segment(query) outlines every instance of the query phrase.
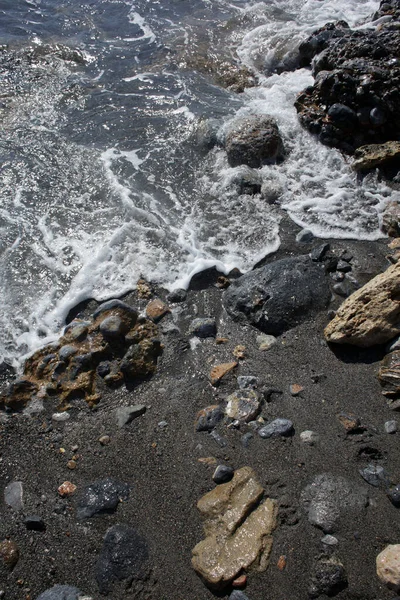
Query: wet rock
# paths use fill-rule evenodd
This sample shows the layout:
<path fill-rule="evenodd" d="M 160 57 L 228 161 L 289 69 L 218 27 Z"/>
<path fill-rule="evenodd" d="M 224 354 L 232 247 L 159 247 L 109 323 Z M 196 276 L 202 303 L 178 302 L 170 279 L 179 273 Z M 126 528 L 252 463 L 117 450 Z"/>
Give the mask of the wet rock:
<path fill-rule="evenodd" d="M 110 316 L 105 318 L 100 324 L 99 329 L 104 338 L 110 340 L 117 340 L 122 337 L 128 332 L 129 328 L 122 320 L 119 316 L 115 315 Z"/>
<path fill-rule="evenodd" d="M 398 203 L 393 201 L 388 203 L 385 208 L 383 213 L 382 218 L 381 228 L 383 232 L 391 237 L 397 238 L 400 234 L 400 208 Z M 393 262 L 399 262 L 394 260 Z M 396 256 L 394 254 L 394 259 Z"/>
<path fill-rule="evenodd" d="M 217 328 L 216 323 L 214 318 L 195 318 L 191 323 L 189 329 L 189 334 L 194 335 L 200 338 L 215 337 L 217 332 Z"/>
<path fill-rule="evenodd" d="M 178 289 L 171 291 L 167 296 L 167 298 L 168 302 L 175 303 L 180 303 L 185 301 L 187 296 L 187 291 L 183 289 Z"/>
<path fill-rule="evenodd" d="M 240 574 L 250 568 L 259 570 L 263 570 L 267 567 L 272 544 L 272 533 L 275 528 L 277 510 L 275 501 L 268 498 L 262 504 L 258 504 L 264 491 L 257 480 L 254 471 L 247 466 L 236 471 L 232 480 L 228 483 L 219 485 L 200 499 L 197 505 L 204 521 L 204 530 L 206 538 L 193 549 L 192 565 L 199 576 L 213 589 L 222 589 L 230 583 Z"/>
<path fill-rule="evenodd" d="M 169 308 L 164 302 L 159 299 L 153 299 L 146 307 L 146 316 L 156 323 L 160 321 L 164 316 L 170 312 Z"/>
<path fill-rule="evenodd" d="M 362 511 L 368 504 L 368 494 L 364 487 L 354 484 L 343 477 L 326 474 L 322 474 L 317 476 L 303 491 L 301 495 L 301 501 L 308 516 L 310 523 L 320 528 L 326 533 L 332 533 L 336 531 L 340 523 L 340 517 L 347 514 L 354 515 Z"/>
<path fill-rule="evenodd" d="M 383 389 L 383 395 L 397 397 L 400 393 L 400 350 L 395 350 L 384 357 L 380 364 L 380 367 L 378 373 L 378 378 Z"/>
<path fill-rule="evenodd" d="M 218 466 L 214 472 L 212 478 L 215 483 L 218 484 L 226 483 L 232 479 L 234 474 L 234 470 L 231 466 L 225 465 L 218 465 Z"/>
<path fill-rule="evenodd" d="M 237 361 L 232 361 L 234 362 L 225 363 L 214 366 L 211 370 L 210 375 L 210 380 L 212 385 L 218 384 L 224 376 L 233 371 L 238 365 Z"/>
<path fill-rule="evenodd" d="M 273 421 L 265 426 L 258 430 L 258 435 L 263 438 L 266 439 L 273 437 L 288 436 L 292 433 L 293 429 L 293 422 L 287 419 L 279 418 Z"/>
<path fill-rule="evenodd" d="M 44 520 L 39 516 L 37 515 L 30 515 L 25 517 L 24 522 L 25 526 L 28 531 L 38 531 L 43 532 L 46 528 Z"/>
<path fill-rule="evenodd" d="M 135 529 L 123 524 L 117 524 L 108 529 L 104 538 L 103 546 L 96 564 L 95 571 L 95 576 L 99 589 L 102 594 L 106 594 L 110 593 L 115 582 L 124 581 L 128 586 L 133 579 L 143 579 L 146 574 L 146 565 L 149 555 L 146 541 Z"/>
<path fill-rule="evenodd" d="M 314 237 L 314 235 L 311 230 L 306 229 L 302 229 L 296 236 L 296 241 L 299 243 L 309 243 L 313 241 Z"/>
<path fill-rule="evenodd" d="M 319 434 L 315 432 L 310 430 L 307 430 L 300 433 L 300 440 L 304 443 L 312 446 L 313 445 L 319 442 L 320 438 Z"/>
<path fill-rule="evenodd" d="M 253 376 L 240 376 L 237 378 L 237 382 L 240 390 L 250 389 L 254 389 L 257 388 L 258 382 L 258 381 L 257 377 Z"/>
<path fill-rule="evenodd" d="M 16 565 L 19 559 L 19 549 L 16 543 L 12 540 L 7 539 L 0 542 L 0 558 L 6 570 L 12 571 Z M 2 569 L 0 569 L 1 574 Z"/>
<path fill-rule="evenodd" d="M 77 588 L 72 586 L 66 585 L 56 585 L 42 593 L 37 599 L 38 600 L 83 600 L 83 593 Z"/>
<path fill-rule="evenodd" d="M 398 485 L 391 487 L 387 490 L 387 495 L 389 499 L 394 506 L 398 508 L 400 507 L 400 486 L 398 483 Z"/>
<path fill-rule="evenodd" d="M 382 144 L 373 144 L 361 146 L 357 148 L 354 154 L 354 160 L 352 164 L 352 168 L 357 171 L 373 169 L 374 168 L 389 164 L 397 160 L 400 160 L 400 142 L 394 141 L 389 141 Z"/>
<path fill-rule="evenodd" d="M 225 145 L 229 163 L 232 168 L 241 165 L 246 165 L 253 168 L 258 168 L 264 165 L 283 160 L 284 154 L 283 144 L 276 121 L 272 117 L 264 116 L 249 116 L 235 122 L 230 131 L 226 134 Z"/>
<path fill-rule="evenodd" d="M 308 593 L 311 598 L 316 598 L 323 594 L 330 596 L 336 595 L 347 586 L 347 576 L 343 565 L 340 561 L 333 557 L 328 559 L 320 559 L 315 566 Z"/>
<path fill-rule="evenodd" d="M 126 353 L 120 363 L 120 369 L 126 378 L 141 378 L 151 376 L 156 370 L 158 356 L 162 353 L 162 347 L 160 341 L 154 338 L 149 339 L 145 338 L 138 343 L 131 346 Z"/>
<path fill-rule="evenodd" d="M 74 346 L 70 345 L 66 345 L 62 347 L 61 347 L 58 354 L 60 361 L 65 362 L 67 361 L 74 355 L 78 352 L 78 349 Z"/>
<path fill-rule="evenodd" d="M 261 334 L 256 337 L 256 341 L 258 345 L 259 350 L 264 351 L 268 350 L 277 343 L 277 338 L 274 336 L 266 334 Z"/>
<path fill-rule="evenodd" d="M 20 410 L 26 406 L 31 401 L 38 390 L 38 385 L 26 378 L 20 378 L 11 383 L 6 394 L 0 396 L 0 408 L 8 408 L 14 410 Z"/>
<path fill-rule="evenodd" d="M 23 487 L 22 482 L 16 481 L 12 482 L 5 487 L 4 493 L 4 497 L 5 503 L 9 506 L 15 511 L 22 510 L 23 506 Z"/>
<path fill-rule="evenodd" d="M 392 545 L 389 545 L 377 556 L 376 563 L 377 574 L 380 580 L 390 588 L 397 591 L 400 590 L 400 544 L 396 544 Z"/>
<path fill-rule="evenodd" d="M 77 507 L 77 519 L 85 519 L 99 515 L 113 513 L 117 508 L 120 502 L 128 500 L 129 494 L 129 485 L 112 478 L 105 478 L 107 479 L 98 480 L 86 487 L 82 492 L 78 500 Z"/>
<path fill-rule="evenodd" d="M 146 413 L 147 407 L 144 405 L 133 405 L 135 406 L 121 407 L 116 410 L 116 417 L 117 423 L 119 428 L 121 428 L 133 421 L 135 419 L 141 416 Z"/>
<path fill-rule="evenodd" d="M 225 414 L 232 419 L 244 422 L 248 422 L 254 420 L 259 413 L 261 408 L 259 396 L 253 389 L 245 389 L 243 390 L 239 390 L 228 396 L 227 401 L 227 405 L 225 409 Z"/>
<path fill-rule="evenodd" d="M 391 434 L 396 433 L 398 428 L 397 425 L 397 421 L 393 420 L 392 420 L 385 422 L 384 427 L 386 433 Z"/>
<path fill-rule="evenodd" d="M 261 191 L 263 179 L 258 171 L 244 165 L 236 168 L 229 181 L 228 185 L 235 187 L 239 195 L 246 194 L 250 195 L 259 194 Z"/>
<path fill-rule="evenodd" d="M 322 269 L 307 256 L 300 256 L 276 261 L 247 273 L 231 284 L 224 294 L 223 302 L 227 311 L 233 318 L 242 322 L 247 321 L 268 334 L 277 335 L 304 321 L 319 310 L 327 307 L 331 296 L 326 277 Z"/>
<path fill-rule="evenodd" d="M 99 305 L 97 309 L 93 312 L 93 318 L 97 320 L 97 317 L 106 313 L 111 312 L 118 314 L 124 313 L 130 315 L 130 322 L 132 327 L 135 324 L 138 316 L 137 310 L 132 307 L 124 302 L 118 299 L 112 299 Z"/>
<path fill-rule="evenodd" d="M 381 487 L 379 486 L 387 487 L 389 481 L 388 476 L 384 469 L 378 465 L 370 464 L 363 469 L 359 470 L 360 474 L 366 482 L 375 487 Z"/>
<path fill-rule="evenodd" d="M 384 343 L 399 334 L 400 330 L 400 263 L 391 266 L 383 273 L 378 275 L 361 288 L 353 293 L 338 309 L 335 316 L 325 328 L 325 337 L 328 342 L 339 343 L 346 343 L 366 347 Z"/>
<path fill-rule="evenodd" d="M 219 405 L 212 405 L 201 410 L 197 415 L 195 425 L 196 431 L 200 432 L 203 431 L 212 431 L 224 417 L 224 413 Z"/>

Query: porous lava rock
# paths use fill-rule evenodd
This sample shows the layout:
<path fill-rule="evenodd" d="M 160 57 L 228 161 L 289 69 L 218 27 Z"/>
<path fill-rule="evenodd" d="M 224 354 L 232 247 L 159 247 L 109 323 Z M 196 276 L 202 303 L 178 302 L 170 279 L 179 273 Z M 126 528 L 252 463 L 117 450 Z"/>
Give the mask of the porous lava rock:
<path fill-rule="evenodd" d="M 284 151 L 283 144 L 276 121 L 272 117 L 266 116 L 253 116 L 251 115 L 237 120 L 226 135 L 225 142 L 225 146 L 230 166 L 235 167 L 242 165 L 246 165 L 253 168 L 258 168 L 266 164 L 273 163 L 284 159 Z"/>
<path fill-rule="evenodd" d="M 231 317 L 242 322 L 248 322 L 268 334 L 277 335 L 299 324 L 320 310 L 327 307 L 332 296 L 323 269 L 307 256 L 300 256 L 276 261 L 245 274 L 231 284 L 224 294 L 223 302 L 226 309 Z"/>

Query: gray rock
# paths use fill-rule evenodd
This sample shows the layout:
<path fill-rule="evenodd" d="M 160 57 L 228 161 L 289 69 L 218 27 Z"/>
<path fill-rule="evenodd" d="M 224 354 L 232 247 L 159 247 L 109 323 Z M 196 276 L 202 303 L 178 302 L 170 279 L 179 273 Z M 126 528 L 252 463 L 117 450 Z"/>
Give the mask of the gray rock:
<path fill-rule="evenodd" d="M 7 485 L 4 491 L 4 497 L 5 503 L 9 506 L 15 511 L 22 510 L 23 506 L 23 487 L 22 482 L 16 481 Z"/>
<path fill-rule="evenodd" d="M 332 558 L 330 559 L 322 559 L 317 562 L 315 566 L 308 593 L 311 598 L 315 598 L 323 594 L 330 596 L 334 595 L 343 589 L 347 586 L 347 576 L 344 567 L 337 559 Z"/>
<path fill-rule="evenodd" d="M 328 546 L 334 546 L 338 545 L 338 539 L 335 537 L 329 534 L 327 534 L 321 539 L 321 543 Z"/>
<path fill-rule="evenodd" d="M 120 502 L 128 499 L 129 495 L 129 485 L 112 478 L 107 478 L 102 480 L 97 480 L 85 488 L 79 497 L 77 509 L 77 519 L 83 519 L 90 518 L 93 516 L 115 512 Z"/>
<path fill-rule="evenodd" d="M 244 448 L 248 448 L 250 444 L 251 439 L 255 438 L 254 437 L 254 435 L 252 432 L 248 432 L 241 437 L 241 442 Z"/>
<path fill-rule="evenodd" d="M 396 508 L 400 507 L 400 485 L 395 486 L 388 489 L 387 494 L 389 499 Z"/>
<path fill-rule="evenodd" d="M 217 431 L 213 430 L 210 433 L 210 437 L 212 437 L 219 447 L 223 448 L 227 446 L 228 444 L 227 440 L 218 433 Z"/>
<path fill-rule="evenodd" d="M 385 349 L 387 353 L 390 353 L 394 351 L 395 350 L 399 350 L 400 348 L 400 336 L 397 337 L 387 345 Z"/>
<path fill-rule="evenodd" d="M 259 350 L 263 351 L 268 350 L 274 345 L 277 343 L 277 338 L 274 336 L 266 334 L 261 334 L 256 337 L 256 341 L 258 345 Z"/>
<path fill-rule="evenodd" d="M 95 576 L 99 589 L 102 594 L 108 594 L 112 589 L 114 583 L 118 581 L 126 581 L 128 587 L 133 579 L 143 579 L 146 575 L 145 568 L 148 558 L 148 549 L 145 539 L 133 528 L 123 524 L 117 524 L 108 529 L 104 538 L 103 546 L 95 567 Z"/>
<path fill-rule="evenodd" d="M 61 347 L 58 354 L 61 361 L 66 361 L 72 356 L 77 353 L 78 349 L 74 346 L 68 345 L 64 345 L 66 346 Z"/>
<path fill-rule="evenodd" d="M 127 331 L 126 325 L 123 322 L 121 318 L 116 315 L 112 315 L 105 318 L 100 324 L 99 329 L 101 333 L 105 339 L 112 339 L 110 340 L 121 338 Z"/>
<path fill-rule="evenodd" d="M 121 407 L 116 410 L 116 418 L 118 426 L 121 428 L 128 424 L 132 421 L 145 413 L 147 409 L 145 405 L 133 405 L 135 406 Z"/>
<path fill-rule="evenodd" d="M 265 439 L 273 437 L 286 436 L 290 435 L 293 430 L 293 422 L 287 419 L 279 418 L 264 426 L 258 430 L 258 435 Z"/>
<path fill-rule="evenodd" d="M 375 487 L 380 487 L 381 485 L 386 486 L 388 485 L 388 476 L 384 469 L 380 465 L 369 464 L 368 466 L 358 471 L 365 481 L 367 481 L 371 485 Z"/>
<path fill-rule="evenodd" d="M 183 289 L 178 289 L 171 291 L 167 296 L 167 301 L 171 303 L 180 303 L 185 301 L 187 296 L 187 291 Z"/>
<path fill-rule="evenodd" d="M 217 328 L 216 323 L 214 318 L 195 318 L 191 323 L 189 329 L 189 334 L 194 335 L 200 338 L 215 337 L 217 332 Z"/>
<path fill-rule="evenodd" d="M 300 440 L 304 443 L 309 445 L 313 445 L 318 442 L 320 438 L 319 434 L 315 432 L 310 430 L 307 430 L 300 433 Z"/>
<path fill-rule="evenodd" d="M 250 600 L 248 596 L 243 592 L 239 590 L 234 590 L 230 595 L 228 600 Z"/>
<path fill-rule="evenodd" d="M 220 484 L 225 483 L 231 480 L 234 474 L 234 470 L 231 466 L 227 465 L 218 465 L 214 472 L 213 476 L 212 477 L 213 481 L 217 484 Z"/>
<path fill-rule="evenodd" d="M 229 417 L 240 422 L 248 422 L 254 420 L 260 412 L 260 408 L 261 406 L 259 396 L 253 389 L 242 389 L 235 392 L 227 397 L 227 404 L 225 410 L 225 414 Z"/>
<path fill-rule="evenodd" d="M 337 268 L 336 266 L 337 271 L 345 273 L 350 272 L 352 269 L 351 265 L 347 262 L 341 259 L 340 259 L 337 264 Z"/>
<path fill-rule="evenodd" d="M 240 376 L 237 378 L 237 382 L 240 390 L 249 389 L 254 389 L 258 386 L 258 381 L 257 377 L 253 376 Z"/>
<path fill-rule="evenodd" d="M 330 249 L 330 245 L 329 243 L 325 243 L 321 245 L 320 245 L 315 248 L 313 248 L 310 254 L 310 257 L 312 261 L 317 262 L 322 262 L 326 254 Z"/>
<path fill-rule="evenodd" d="M 68 333 L 69 340 L 74 341 L 82 341 L 86 338 L 88 331 L 89 322 L 72 322 L 64 329 L 64 333 Z"/>
<path fill-rule="evenodd" d="M 326 533 L 333 533 L 339 526 L 340 518 L 349 514 L 352 516 L 363 511 L 368 504 L 368 493 L 362 485 L 354 484 L 343 477 L 329 474 L 320 474 L 303 491 L 301 495 L 301 501 L 308 516 L 310 523 L 320 528 Z"/>
<path fill-rule="evenodd" d="M 333 291 L 338 295 L 342 297 L 346 298 L 351 295 L 354 291 L 354 285 L 347 279 L 346 279 L 341 282 L 334 285 L 333 287 Z"/>
<path fill-rule="evenodd" d="M 93 314 L 93 318 L 95 319 L 101 314 L 110 310 L 115 309 L 121 309 L 128 313 L 129 313 L 133 316 L 138 316 L 137 310 L 120 300 L 116 299 L 112 299 L 103 303 L 95 310 Z"/>
<path fill-rule="evenodd" d="M 40 595 L 36 600 L 80 600 L 84 594 L 77 588 L 72 586 L 66 585 L 55 585 L 55 586 L 47 590 Z"/>
<path fill-rule="evenodd" d="M 386 433 L 391 434 L 392 434 L 397 432 L 397 421 L 395 420 L 390 420 L 386 422 L 385 422 L 384 426 L 385 430 Z"/>
<path fill-rule="evenodd" d="M 311 230 L 306 229 L 302 229 L 296 236 L 296 241 L 299 243 L 309 243 L 314 239 L 314 235 Z"/>
<path fill-rule="evenodd" d="M 242 322 L 247 321 L 268 334 L 277 335 L 299 324 L 318 311 L 327 307 L 331 296 L 327 279 L 322 268 L 307 256 L 301 256 L 276 261 L 247 273 L 232 283 L 230 287 L 225 291 L 223 299 L 224 306 L 231 317 Z"/>
<path fill-rule="evenodd" d="M 225 142 L 225 148 L 227 153 L 230 166 L 235 167 L 241 165 L 246 165 L 253 168 L 259 168 L 265 164 L 269 164 L 283 159 L 284 155 L 284 151 L 283 144 L 276 121 L 272 118 L 267 116 L 257 116 L 251 115 L 236 121 L 226 135 Z"/>
<path fill-rule="evenodd" d="M 195 427 L 197 432 L 206 431 L 212 431 L 224 417 L 224 413 L 219 405 L 213 405 L 201 410 L 197 415 Z"/>
<path fill-rule="evenodd" d="M 59 423 L 65 422 L 70 419 L 70 414 L 66 411 L 62 412 L 52 413 L 52 420 L 56 422 L 61 422 Z"/>

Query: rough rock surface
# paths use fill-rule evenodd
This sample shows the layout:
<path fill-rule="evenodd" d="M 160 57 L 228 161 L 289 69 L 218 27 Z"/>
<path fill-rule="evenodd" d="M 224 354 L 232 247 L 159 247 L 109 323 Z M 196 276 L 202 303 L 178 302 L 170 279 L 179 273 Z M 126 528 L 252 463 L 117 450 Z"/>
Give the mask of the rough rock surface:
<path fill-rule="evenodd" d="M 378 378 L 383 388 L 383 394 L 389 397 L 397 397 L 400 393 L 400 350 L 395 350 L 385 356 L 381 363 L 378 373 Z"/>
<path fill-rule="evenodd" d="M 65 585 L 55 585 L 55 586 L 47 590 L 41 594 L 37 599 L 38 600 L 83 600 L 84 595 L 79 589 L 73 586 Z"/>
<path fill-rule="evenodd" d="M 237 121 L 236 121 L 232 130 L 227 133 L 225 141 L 225 148 L 227 153 L 230 166 L 235 167 L 241 165 L 246 165 L 253 168 L 258 168 L 266 164 L 282 160 L 284 156 L 284 151 L 283 144 L 276 121 L 272 118 L 267 116 L 249 116 Z"/>
<path fill-rule="evenodd" d="M 95 481 L 84 489 L 78 498 L 77 515 L 77 519 L 85 519 L 94 516 L 114 512 L 117 508 L 119 503 L 128 499 L 129 495 L 129 485 L 121 482 L 112 478 L 109 478 L 101 480 Z"/>
<path fill-rule="evenodd" d="M 325 329 L 325 337 L 328 342 L 353 344 L 358 346 L 367 347 L 387 342 L 400 333 L 400 263 L 391 266 L 383 273 L 378 275 L 361 288 L 353 293 L 338 309 L 336 315 Z"/>
<path fill-rule="evenodd" d="M 272 545 L 272 533 L 276 525 L 276 502 L 268 498 L 262 504 L 258 505 L 264 491 L 251 468 L 244 467 L 236 471 L 232 480 L 228 483 L 220 485 L 200 499 L 197 506 L 204 520 L 204 531 L 207 537 L 193 548 L 192 566 L 211 588 L 222 589 L 233 581 L 242 571 L 252 568 L 263 570 L 267 567 Z"/>
<path fill-rule="evenodd" d="M 305 320 L 314 313 L 328 306 L 331 294 L 323 270 L 307 256 L 300 256 L 276 261 L 246 274 L 233 282 L 224 295 L 224 304 L 227 311 L 233 318 L 242 321 L 246 320 L 266 333 L 274 335 L 278 335 Z"/>
<path fill-rule="evenodd" d="M 324 558 L 316 562 L 312 578 L 309 589 L 309 595 L 312 599 L 324 594 L 331 596 L 335 595 L 347 586 L 347 576 L 343 565 L 337 558 L 332 557 L 328 559 Z"/>
<path fill-rule="evenodd" d="M 378 578 L 389 587 L 393 589 L 400 590 L 400 544 L 393 544 L 387 546 L 377 557 L 376 562 Z"/>
<path fill-rule="evenodd" d="M 400 159 L 400 142 L 396 141 L 389 141 L 382 144 L 373 144 L 361 146 L 356 149 L 354 155 L 355 158 L 352 164 L 352 168 L 357 171 L 370 169 L 393 162 Z"/>

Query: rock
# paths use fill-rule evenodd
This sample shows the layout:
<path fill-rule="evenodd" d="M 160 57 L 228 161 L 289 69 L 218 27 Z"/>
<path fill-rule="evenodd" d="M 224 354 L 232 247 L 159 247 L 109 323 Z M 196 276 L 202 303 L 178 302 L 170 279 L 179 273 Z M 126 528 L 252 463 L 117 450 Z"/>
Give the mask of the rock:
<path fill-rule="evenodd" d="M 381 228 L 383 232 L 391 237 L 397 238 L 400 234 L 400 208 L 397 202 L 394 201 L 387 204 L 383 213 L 382 218 Z M 398 254 L 397 252 L 393 258 L 394 258 L 393 262 L 395 263 L 399 261 L 395 259 Z"/>
<path fill-rule="evenodd" d="M 23 509 L 23 487 L 22 482 L 16 481 L 12 482 L 5 487 L 4 494 L 4 499 L 6 504 L 11 507 L 14 511 L 18 511 Z"/>
<path fill-rule="evenodd" d="M 376 563 L 377 574 L 380 580 L 390 588 L 398 591 L 400 588 L 400 544 L 393 544 L 388 546 L 377 556 Z"/>
<path fill-rule="evenodd" d="M 104 338 L 111 341 L 116 340 L 123 337 L 129 330 L 129 326 L 127 326 L 119 316 L 115 315 L 111 315 L 102 320 L 99 326 L 99 329 Z"/>
<path fill-rule="evenodd" d="M 316 443 L 318 443 L 320 438 L 319 434 L 315 432 L 310 430 L 307 430 L 300 433 L 300 440 L 304 443 L 312 446 Z"/>
<path fill-rule="evenodd" d="M 338 539 L 335 537 L 329 534 L 327 534 L 321 539 L 321 543 L 328 546 L 334 546 L 338 545 Z"/>
<path fill-rule="evenodd" d="M 38 385 L 26 378 L 22 378 L 16 380 L 10 384 L 6 395 L 4 396 L 0 395 L 0 408 L 8 408 L 14 410 L 21 410 L 31 401 L 38 391 Z"/>
<path fill-rule="evenodd" d="M 104 538 L 103 546 L 95 567 L 95 577 L 101 594 L 108 594 L 112 589 L 114 583 L 118 581 L 125 581 L 128 586 L 135 579 L 143 579 L 146 574 L 145 569 L 148 558 L 148 548 L 145 540 L 134 528 L 121 524 L 116 524 L 108 529 Z"/>
<path fill-rule="evenodd" d="M 234 360 L 233 362 L 225 363 L 214 366 L 211 370 L 210 375 L 210 380 L 212 385 L 215 385 L 220 382 L 223 377 L 232 371 L 237 367 L 238 363 Z"/>
<path fill-rule="evenodd" d="M 389 499 L 396 508 L 400 508 L 400 486 L 398 483 L 398 485 L 391 487 L 387 490 L 387 495 Z"/>
<path fill-rule="evenodd" d="M 206 538 L 193 549 L 192 565 L 199 576 L 213 589 L 222 589 L 231 583 L 237 576 L 250 568 L 263 570 L 267 567 L 272 544 L 272 533 L 276 526 L 276 517 L 277 511 L 276 502 L 268 498 L 262 504 L 258 504 L 264 491 L 257 480 L 254 471 L 247 466 L 235 471 L 233 479 L 228 483 L 219 485 L 200 499 L 197 505 L 203 519 Z"/>
<path fill-rule="evenodd" d="M 171 291 L 167 296 L 167 298 L 168 302 L 175 303 L 180 303 L 185 301 L 187 296 L 187 291 L 183 289 L 178 289 Z"/>
<path fill-rule="evenodd" d="M 217 432 L 218 431 L 212 430 L 210 433 L 210 437 L 212 437 L 217 444 L 222 448 L 226 447 L 228 445 L 228 441 Z"/>
<path fill-rule="evenodd" d="M 336 267 L 337 271 L 344 273 L 350 272 L 352 269 L 351 265 L 347 262 L 343 260 L 339 260 Z"/>
<path fill-rule="evenodd" d="M 368 494 L 364 487 L 354 484 L 343 477 L 326 474 L 322 474 L 317 476 L 303 491 L 301 495 L 301 501 L 308 516 L 310 523 L 320 528 L 326 533 L 332 533 L 337 530 L 340 523 L 340 517 L 348 514 L 353 515 L 362 511 L 368 504 Z"/>
<path fill-rule="evenodd" d="M 276 261 L 247 273 L 232 283 L 230 287 L 224 292 L 223 303 L 228 313 L 236 320 L 243 322 L 247 321 L 268 334 L 278 335 L 303 321 L 328 305 L 331 296 L 326 276 L 320 267 L 307 256 L 301 256 Z"/>
<path fill-rule="evenodd" d="M 237 345 L 234 349 L 232 353 L 235 357 L 235 358 L 239 360 L 245 358 L 246 347 L 243 345 Z"/>
<path fill-rule="evenodd" d="M 304 390 L 304 387 L 299 384 L 291 384 L 289 390 L 290 388 L 290 394 L 295 397 L 300 395 Z"/>
<path fill-rule="evenodd" d="M 389 141 L 382 144 L 373 144 L 361 146 L 355 150 L 354 156 L 354 160 L 352 164 L 352 168 L 357 171 L 373 169 L 400 159 L 400 142 L 396 141 Z"/>
<path fill-rule="evenodd" d="M 249 389 L 253 389 L 257 388 L 258 382 L 258 381 L 257 377 L 253 376 L 240 376 L 237 378 L 237 382 L 240 390 Z"/>
<path fill-rule="evenodd" d="M 359 470 L 360 474 L 366 482 L 375 487 L 379 487 L 381 486 L 388 487 L 388 477 L 385 471 L 382 466 L 370 464 L 363 469 Z"/>
<path fill-rule="evenodd" d="M 14 541 L 6 539 L 0 542 L 0 557 L 6 569 L 12 571 L 16 565 L 19 559 L 19 549 L 17 545 Z"/>
<path fill-rule="evenodd" d="M 106 435 L 104 435 L 100 437 L 99 440 L 98 440 L 101 445 L 104 446 L 109 444 L 111 440 L 110 436 Z"/>
<path fill-rule="evenodd" d="M 227 185 L 236 188 L 237 193 L 240 195 L 248 194 L 249 195 L 259 194 L 261 191 L 263 181 L 262 177 L 258 171 L 244 165 L 241 165 L 235 169 L 229 179 Z"/>
<path fill-rule="evenodd" d="M 194 335 L 200 338 L 215 337 L 217 332 L 217 328 L 216 323 L 214 318 L 195 318 L 191 323 L 189 329 L 189 334 Z"/>
<path fill-rule="evenodd" d="M 238 590 L 234 590 L 229 596 L 228 600 L 249 600 L 249 597 L 243 592 Z"/>
<path fill-rule="evenodd" d="M 66 585 L 56 585 L 42 593 L 36 600 L 83 600 L 83 593 L 77 588 L 72 586 Z"/>
<path fill-rule="evenodd" d="M 43 532 L 46 528 L 45 523 L 41 517 L 37 515 L 30 515 L 25 517 L 24 522 L 25 526 L 28 531 L 38 531 Z"/>
<path fill-rule="evenodd" d="M 400 393 L 400 350 L 395 350 L 384 357 L 384 358 L 381 362 L 378 374 L 378 378 L 383 389 L 383 395 L 397 397 Z"/>
<path fill-rule="evenodd" d="M 150 301 L 146 308 L 146 316 L 156 323 L 160 321 L 164 316 L 170 312 L 169 308 L 164 302 L 159 299 L 155 299 Z"/>
<path fill-rule="evenodd" d="M 162 352 L 162 347 L 160 341 L 155 338 L 145 338 L 138 343 L 134 343 L 128 350 L 121 361 L 120 366 L 120 370 L 127 378 L 142 378 L 150 376 L 156 371 L 157 359 Z"/>
<path fill-rule="evenodd" d="M 343 412 L 338 415 L 338 419 L 342 426 L 343 426 L 347 433 L 352 433 L 360 431 L 361 427 L 361 423 L 360 419 L 353 414 L 348 414 Z"/>
<path fill-rule="evenodd" d="M 264 351 L 268 350 L 277 343 L 277 338 L 274 336 L 266 334 L 261 334 L 256 337 L 256 341 L 258 345 L 259 350 Z"/>
<path fill-rule="evenodd" d="M 259 396 L 253 389 L 245 389 L 243 390 L 239 390 L 228 396 L 227 401 L 227 405 L 225 409 L 225 414 L 232 419 L 247 422 L 254 420 L 259 413 L 261 408 Z"/>
<path fill-rule="evenodd" d="M 62 347 L 61 347 L 58 354 L 60 360 L 64 362 L 67 361 L 78 352 L 78 349 L 74 346 L 70 345 L 66 345 Z"/>
<path fill-rule="evenodd" d="M 116 410 L 116 420 L 119 428 L 121 428 L 133 421 L 135 419 L 141 416 L 146 413 L 147 407 L 144 405 L 133 405 L 135 406 L 121 407 Z"/>
<path fill-rule="evenodd" d="M 347 576 L 343 564 L 334 557 L 327 559 L 321 559 L 315 564 L 314 571 L 311 581 L 308 594 L 312 598 L 316 598 L 321 595 L 324 594 L 331 596 L 336 594 L 347 586 Z"/>
<path fill-rule="evenodd" d="M 310 257 L 312 261 L 317 262 L 321 262 L 325 259 L 326 254 L 330 249 L 330 245 L 329 243 L 325 243 L 323 244 L 318 246 L 312 249 L 310 253 Z"/>
<path fill-rule="evenodd" d="M 391 266 L 383 273 L 378 275 L 361 288 L 353 293 L 338 309 L 335 316 L 325 329 L 325 337 L 328 342 L 335 343 L 346 343 L 364 347 L 385 343 L 400 333 L 400 263 Z"/>
<path fill-rule="evenodd" d="M 68 497 L 74 494 L 77 488 L 77 486 L 69 481 L 66 481 L 58 487 L 58 492 L 61 497 Z"/>
<path fill-rule="evenodd" d="M 255 438 L 254 437 L 253 433 L 249 432 L 248 432 L 241 437 L 241 442 L 244 448 L 248 448 L 250 444 L 251 439 Z"/>
<path fill-rule="evenodd" d="M 226 483 L 232 479 L 234 474 L 234 470 L 231 466 L 225 465 L 218 465 L 214 472 L 212 478 L 215 483 L 218 484 Z"/>
<path fill-rule="evenodd" d="M 252 115 L 235 121 L 230 131 L 226 134 L 225 145 L 229 163 L 232 168 L 241 165 L 246 165 L 253 168 L 258 168 L 264 165 L 283 160 L 284 154 L 283 144 L 276 121 L 272 118 L 267 116 L 256 116 Z"/>
<path fill-rule="evenodd" d="M 386 433 L 391 434 L 396 433 L 398 428 L 397 427 L 397 421 L 395 420 L 390 420 L 386 422 L 385 421 L 384 428 Z"/>
<path fill-rule="evenodd" d="M 113 513 L 117 508 L 120 502 L 128 500 L 129 494 L 129 485 L 112 478 L 105 478 L 107 479 L 98 480 L 86 487 L 82 492 L 78 500 L 77 507 L 77 518 L 82 520 L 99 515 Z"/>
<path fill-rule="evenodd" d="M 224 417 L 224 413 L 219 405 L 212 405 L 201 410 L 197 415 L 195 425 L 196 431 L 207 431 L 209 432 L 213 430 Z"/>
<path fill-rule="evenodd" d="M 343 280 L 343 281 L 334 285 L 333 286 L 333 291 L 338 295 L 344 298 L 348 298 L 354 291 L 354 287 L 351 283 L 351 282 L 346 279 Z"/>
<path fill-rule="evenodd" d="M 110 312 L 117 313 L 115 314 L 125 313 L 129 315 L 131 320 L 131 326 L 135 325 L 138 315 L 138 311 L 124 302 L 118 299 L 112 299 L 99 305 L 99 307 L 94 311 L 93 316 L 94 319 L 103 314 Z"/>
<path fill-rule="evenodd" d="M 52 416 L 52 420 L 56 422 L 62 423 L 65 422 L 70 419 L 70 415 L 68 412 L 64 411 L 65 412 L 61 412 L 53 413 Z"/>
<path fill-rule="evenodd" d="M 296 236 L 296 242 L 301 243 L 309 243 L 313 241 L 314 237 L 314 235 L 311 230 L 306 229 L 302 229 Z"/>
<path fill-rule="evenodd" d="M 293 422 L 287 419 L 279 418 L 273 421 L 265 426 L 258 430 L 258 435 L 263 438 L 266 439 L 273 437 L 288 436 L 292 433 L 293 429 Z"/>

